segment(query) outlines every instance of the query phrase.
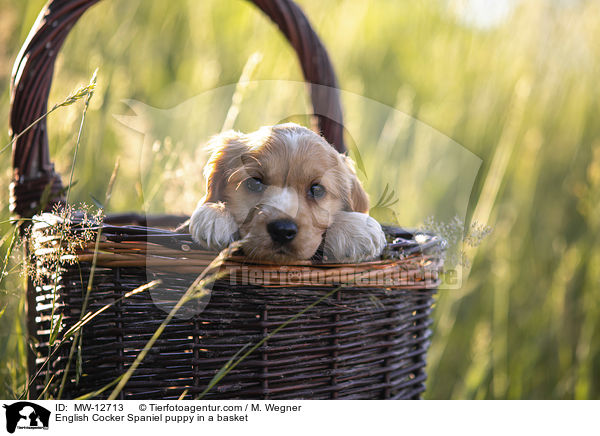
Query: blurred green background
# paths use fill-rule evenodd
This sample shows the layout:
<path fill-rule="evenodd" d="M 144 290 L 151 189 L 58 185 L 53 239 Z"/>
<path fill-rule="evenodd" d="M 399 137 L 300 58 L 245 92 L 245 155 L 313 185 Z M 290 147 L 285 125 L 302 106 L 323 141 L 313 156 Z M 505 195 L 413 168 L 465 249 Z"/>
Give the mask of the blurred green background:
<path fill-rule="evenodd" d="M 328 49 L 339 78 L 351 145 L 358 151 L 364 166 L 363 180 L 375 203 L 388 183 L 399 200 L 390 216 L 405 226 L 420 226 L 427 216 L 443 223 L 456 215 L 494 229 L 478 248 L 469 248 L 470 275 L 459 290 L 441 290 L 436 306 L 433 338 L 428 358 L 427 399 L 563 399 L 600 397 L 600 91 L 600 3 L 594 0 L 430 0 L 419 2 L 340 0 L 332 1 L 298 0 Z M 50 103 L 61 102 L 71 91 L 88 82 L 94 68 L 99 67 L 98 89 L 91 103 L 75 171 L 74 201 L 90 202 L 91 196 L 102 199 L 116 159 L 122 163 L 108 212 L 145 209 L 154 212 L 190 213 L 204 189 L 200 171 L 204 157 L 199 145 L 221 129 L 235 86 L 244 71 L 254 80 L 289 80 L 273 94 L 246 89 L 235 127 L 246 131 L 300 112 L 285 107 L 306 107 L 304 91 L 293 83 L 303 79 L 294 54 L 276 28 L 249 3 L 241 0 L 178 1 L 104 0 L 87 12 L 71 33 L 57 61 Z M 0 288 L 0 398 L 13 398 L 25 384 L 24 279 L 19 273 L 19 256 L 12 256 Z M 44 1 L 0 0 L 0 147 L 8 143 L 9 79 L 13 62 Z M 82 105 L 76 104 L 53 113 L 49 120 L 51 154 L 64 181 L 70 169 Z M 0 155 L 0 255 L 3 260 L 11 239 L 7 190 L 11 178 L 10 153 Z M 169 113 L 151 110 L 147 120 L 161 127 L 146 136 L 128 128 L 114 115 L 135 115 L 124 99 L 135 100 Z M 173 114 L 170 109 L 190 100 L 206 107 L 196 117 Z"/>

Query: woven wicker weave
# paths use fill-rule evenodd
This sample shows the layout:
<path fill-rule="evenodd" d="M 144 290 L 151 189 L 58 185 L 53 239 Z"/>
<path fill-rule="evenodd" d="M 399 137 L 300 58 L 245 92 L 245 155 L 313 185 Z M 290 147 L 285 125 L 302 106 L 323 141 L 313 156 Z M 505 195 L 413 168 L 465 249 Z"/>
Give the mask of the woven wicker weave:
<path fill-rule="evenodd" d="M 418 398 L 424 389 L 424 371 L 433 296 L 438 284 L 444 244 L 438 237 L 387 227 L 388 245 L 383 259 L 360 264 L 323 265 L 316 260 L 285 266 L 251 263 L 234 252 L 220 267 L 221 277 L 212 287 L 209 299 L 200 300 L 172 320 L 120 394 L 122 399 L 197 397 L 215 375 L 240 349 L 269 338 L 207 393 L 204 398 L 346 398 L 381 399 Z M 172 231 L 185 217 L 152 217 L 150 228 L 144 216 L 110 216 L 102 223 L 89 225 L 76 215 L 71 218 L 71 237 L 103 231 L 87 313 L 106 308 L 82 329 L 81 365 L 72 364 L 62 398 L 74 398 L 106 386 L 128 368 L 176 302 L 217 254 L 198 249 L 189 236 Z M 47 386 L 46 393 L 55 396 L 68 359 L 70 341 L 55 349 L 47 361 L 51 316 L 61 317 L 63 333 L 80 320 L 95 244 L 85 239 L 75 252 L 61 256 L 60 275 L 44 274 L 43 266 L 55 260 L 62 229 L 59 219 L 52 224 L 37 223 L 33 230 L 31 253 L 39 267 L 38 284 L 28 289 L 30 335 L 37 338 L 36 359 L 30 365 L 33 398 Z M 71 26 L 96 0 L 53 0 L 45 7 L 17 60 L 13 75 L 11 125 L 15 135 L 46 111 L 54 60 Z M 311 96 L 320 131 L 340 152 L 344 152 L 342 118 L 336 80 L 327 53 L 300 9 L 290 0 L 253 0 L 256 5 L 276 23 L 297 52 L 306 82 L 325 86 L 311 86 Z M 52 185 L 53 203 L 61 203 L 61 183 L 49 158 L 45 121 L 17 140 L 13 149 L 14 180 L 11 186 L 12 211 L 28 217 L 38 208 L 44 186 Z M 156 288 L 128 296 L 129 292 L 153 280 L 161 280 Z M 272 336 L 277 327 L 304 310 L 303 314 Z"/>

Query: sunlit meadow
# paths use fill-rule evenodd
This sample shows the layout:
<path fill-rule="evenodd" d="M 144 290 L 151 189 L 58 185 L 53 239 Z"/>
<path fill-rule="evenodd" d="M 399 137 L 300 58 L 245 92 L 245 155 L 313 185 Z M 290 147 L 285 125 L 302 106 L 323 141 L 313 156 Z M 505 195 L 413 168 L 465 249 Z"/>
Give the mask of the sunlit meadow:
<path fill-rule="evenodd" d="M 426 398 L 600 398 L 600 86 L 600 3 L 594 0 L 499 0 L 440 0 L 417 2 L 341 0 L 335 1 L 298 0 L 328 49 L 339 78 L 350 150 L 359 163 L 359 173 L 375 205 L 387 186 L 394 192 L 394 205 L 373 211 L 378 218 L 411 227 L 452 222 L 455 216 L 493 229 L 478 247 L 466 247 L 468 277 L 460 289 L 441 289 L 436 305 L 432 341 L 429 353 Z M 74 89 L 87 83 L 94 69 L 99 68 L 97 90 L 90 104 L 74 174 L 73 202 L 87 202 L 104 196 L 116 159 L 121 161 L 108 212 L 131 211 L 190 213 L 204 188 L 200 170 L 206 156 L 202 148 L 209 136 L 228 126 L 246 130 L 285 120 L 305 121 L 307 98 L 296 56 L 275 27 L 248 2 L 237 0 L 183 1 L 104 0 L 89 10 L 72 31 L 57 61 L 50 103 L 60 102 Z M 0 197 L 0 268 L 7 272 L 0 283 L 0 398 L 13 398 L 21 392 L 26 381 L 24 287 L 19 255 L 3 260 L 13 238 L 7 199 L 11 172 L 10 151 L 0 156 L 3 193 Z M 9 79 L 13 62 L 44 1 L 0 0 L 0 148 L 8 143 Z M 48 119 L 52 157 L 66 184 L 83 106 L 76 104 L 54 112 Z M 228 117 L 236 89 L 240 98 L 234 101 L 235 113 Z"/>

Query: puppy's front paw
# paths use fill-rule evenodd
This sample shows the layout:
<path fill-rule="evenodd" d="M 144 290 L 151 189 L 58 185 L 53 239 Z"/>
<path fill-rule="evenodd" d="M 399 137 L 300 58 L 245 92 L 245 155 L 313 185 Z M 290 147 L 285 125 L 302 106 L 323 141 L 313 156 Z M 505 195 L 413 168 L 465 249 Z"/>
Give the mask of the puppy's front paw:
<path fill-rule="evenodd" d="M 324 256 L 328 261 L 349 262 L 359 262 L 372 259 L 381 255 L 386 243 L 385 235 L 379 223 L 367 214 L 356 212 L 339 212 L 334 218 L 332 225 L 327 229 L 324 247 Z"/>
<path fill-rule="evenodd" d="M 238 227 L 232 216 L 226 208 L 225 203 L 209 203 L 199 204 L 190 219 L 189 226 L 190 232 L 193 240 L 206 249 L 220 251 L 226 247 L 235 240 L 235 236 L 238 231 Z"/>

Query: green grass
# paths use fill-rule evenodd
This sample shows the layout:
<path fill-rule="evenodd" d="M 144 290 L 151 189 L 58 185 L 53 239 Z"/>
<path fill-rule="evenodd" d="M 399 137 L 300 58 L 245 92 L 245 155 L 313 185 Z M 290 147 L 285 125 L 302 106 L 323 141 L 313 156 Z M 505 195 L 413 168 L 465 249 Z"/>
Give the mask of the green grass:
<path fill-rule="evenodd" d="M 460 290 L 441 290 L 436 307 L 434 333 L 428 360 L 427 398 L 600 398 L 600 158 L 600 89 L 597 85 L 600 69 L 600 4 L 592 0 L 576 2 L 523 1 L 512 16 L 495 28 L 481 29 L 463 24 L 442 2 L 381 2 L 300 0 L 301 4 L 328 48 L 339 77 L 350 142 L 359 151 L 365 171 L 361 175 L 374 203 L 388 186 L 398 200 L 389 208 L 401 225 L 418 226 L 430 216 L 445 222 L 462 213 L 494 229 L 478 250 L 470 250 L 472 265 L 469 278 Z M 117 158 L 121 167 L 110 203 L 110 212 L 147 209 L 153 212 L 189 213 L 204 189 L 200 171 L 204 157 L 199 147 L 222 128 L 235 86 L 212 90 L 236 83 L 253 52 L 263 54 L 251 75 L 254 80 L 303 80 L 293 53 L 277 30 L 247 2 L 226 0 L 163 2 L 105 1 L 93 7 L 77 24 L 59 56 L 49 102 L 58 102 L 79 86 L 87 84 L 92 70 L 101 68 L 78 154 L 71 197 L 76 202 L 103 198 Z M 13 398 L 25 385 L 24 280 L 18 273 L 18 256 L 12 257 L 0 286 L 0 398 Z M 8 143 L 9 79 L 11 65 L 44 1 L 0 0 L 0 141 L 0 148 Z M 302 85 L 260 83 L 246 88 L 235 127 L 247 130 L 287 118 L 302 119 L 306 96 Z M 57 110 L 48 118 L 51 152 L 58 171 L 68 181 L 82 108 L 77 104 Z M 9 153 L 0 154 L 0 260 L 10 245 L 12 228 L 8 222 L 8 185 L 11 174 Z M 148 137 L 124 126 L 113 115 L 135 115 L 124 100 L 136 100 L 154 108 L 168 109 L 193 99 L 176 111 L 145 111 L 154 128 Z"/>

